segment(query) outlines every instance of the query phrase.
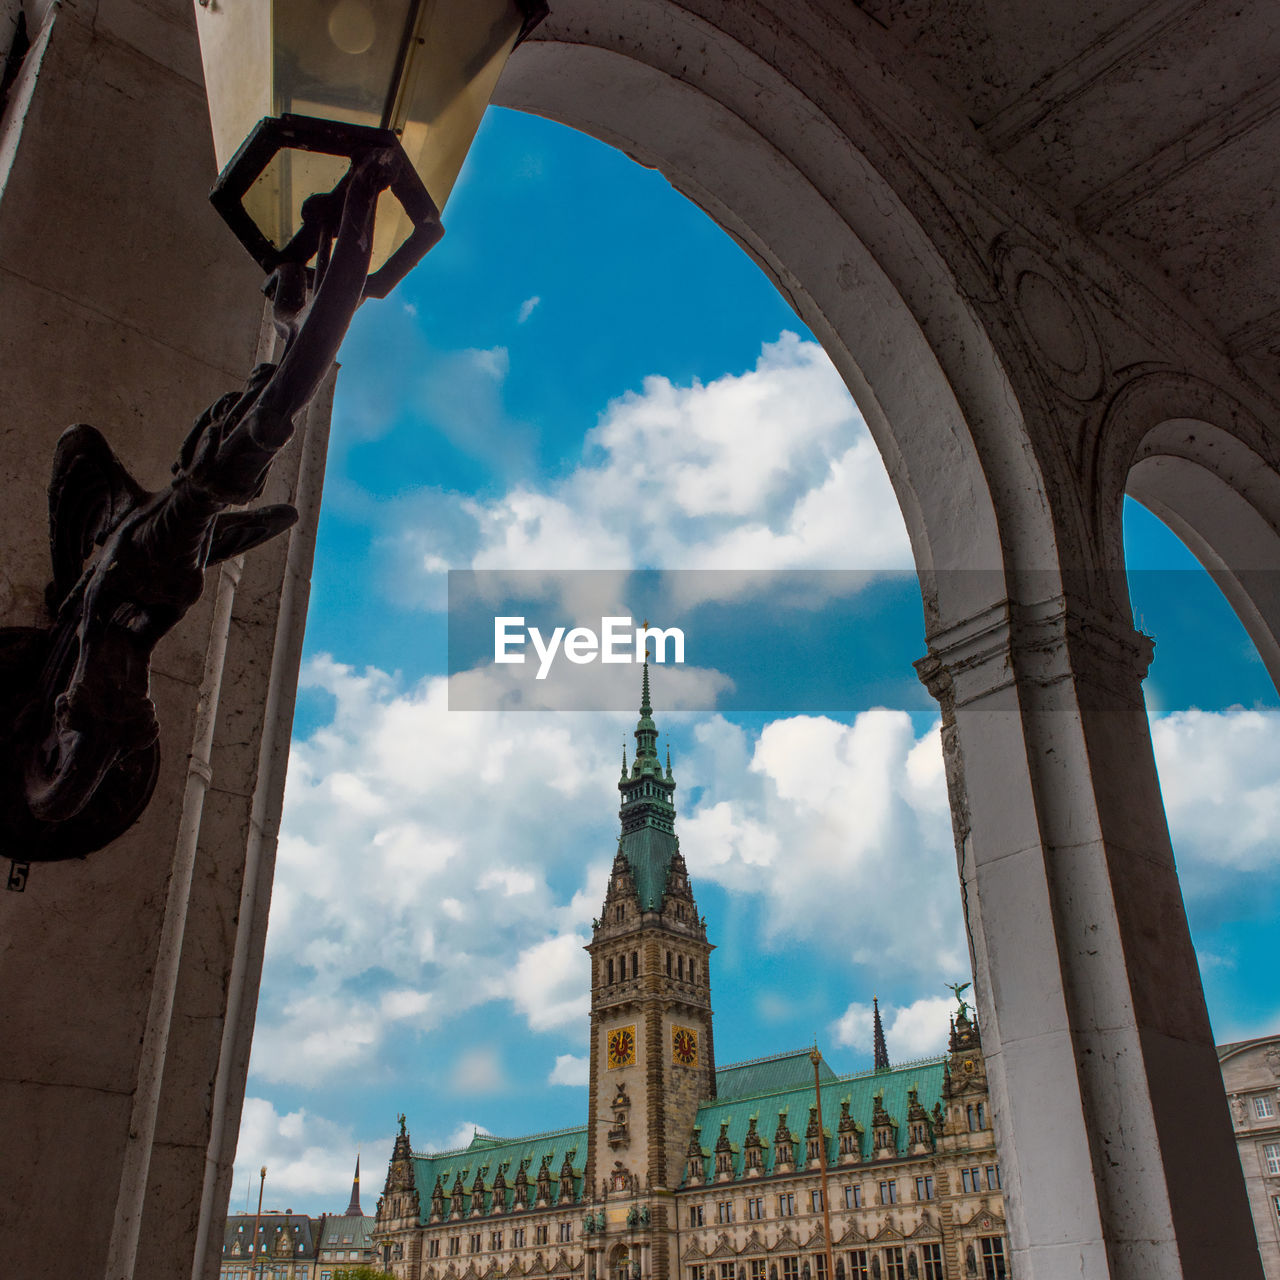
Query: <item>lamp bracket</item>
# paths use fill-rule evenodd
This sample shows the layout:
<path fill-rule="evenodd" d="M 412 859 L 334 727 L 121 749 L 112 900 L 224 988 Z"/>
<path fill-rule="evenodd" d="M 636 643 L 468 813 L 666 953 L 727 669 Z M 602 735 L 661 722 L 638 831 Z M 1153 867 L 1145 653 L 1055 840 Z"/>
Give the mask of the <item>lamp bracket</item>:
<path fill-rule="evenodd" d="M 394 130 L 290 114 L 261 119 L 219 175 L 209 195 L 212 204 L 263 270 L 270 273 L 285 264 L 307 265 L 319 250 L 320 223 L 306 221 L 284 248 L 279 248 L 262 232 L 244 207 L 244 197 L 280 151 L 291 150 L 349 158 L 353 165 L 362 157 L 379 151 L 391 157 L 389 189 L 408 214 L 414 230 L 379 269 L 366 278 L 364 297 L 385 298 L 430 248 L 443 236 L 439 209 L 417 175 Z M 340 199 L 351 170 L 330 195 Z"/>

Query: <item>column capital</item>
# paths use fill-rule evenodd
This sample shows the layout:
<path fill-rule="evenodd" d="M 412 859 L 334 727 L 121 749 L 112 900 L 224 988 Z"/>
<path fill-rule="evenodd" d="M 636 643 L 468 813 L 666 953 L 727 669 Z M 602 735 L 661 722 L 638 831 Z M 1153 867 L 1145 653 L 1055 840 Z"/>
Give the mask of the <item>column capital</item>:
<path fill-rule="evenodd" d="M 1059 594 L 1028 602 L 1001 599 L 957 622 L 935 629 L 928 638 L 928 653 L 914 664 L 919 677 L 942 707 L 945 724 L 950 722 L 956 708 L 1010 690 L 1019 679 L 1028 679 L 1045 688 L 1074 681 L 1081 693 L 1091 688 L 1106 697 L 1137 701 L 1154 652 L 1154 639 L 1111 614 Z"/>

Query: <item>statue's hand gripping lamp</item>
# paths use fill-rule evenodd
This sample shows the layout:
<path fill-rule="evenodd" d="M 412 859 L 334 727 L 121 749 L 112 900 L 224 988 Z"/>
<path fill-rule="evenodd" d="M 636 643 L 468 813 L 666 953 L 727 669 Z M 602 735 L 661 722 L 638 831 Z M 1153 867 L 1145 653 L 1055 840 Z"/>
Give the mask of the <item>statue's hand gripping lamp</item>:
<path fill-rule="evenodd" d="M 182 447 L 170 486 L 155 493 L 142 489 L 93 427 L 74 426 L 58 441 L 50 490 L 50 538 L 54 577 L 46 596 L 55 621 L 47 628 L 0 628 L 0 721 L 14 728 L 0 739 L 0 840 L 15 863 L 82 857 L 121 835 L 150 801 L 158 770 L 158 726 L 149 693 L 149 663 L 155 645 L 200 597 L 206 567 L 257 546 L 292 525 L 297 513 L 287 505 L 232 512 L 262 494 L 271 462 L 331 366 L 355 310 L 366 296 L 384 297 L 442 235 L 440 216 L 509 52 L 547 12 L 542 0 L 195 0 L 219 174 L 211 200 L 265 271 L 284 348 L 278 364 L 257 366 L 241 391 L 222 397 L 199 418 Z"/>

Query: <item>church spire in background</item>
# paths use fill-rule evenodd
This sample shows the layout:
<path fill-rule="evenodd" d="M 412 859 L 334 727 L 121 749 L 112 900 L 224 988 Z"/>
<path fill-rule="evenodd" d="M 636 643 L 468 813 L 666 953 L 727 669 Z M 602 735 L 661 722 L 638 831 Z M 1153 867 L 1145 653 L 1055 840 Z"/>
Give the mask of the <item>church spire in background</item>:
<path fill-rule="evenodd" d="M 360 1158 L 358 1153 L 356 1162 L 350 1202 L 343 1216 L 352 1217 L 364 1217 L 360 1201 Z"/>
<path fill-rule="evenodd" d="M 873 996 L 874 1059 L 874 1069 L 877 1071 L 890 1069 L 890 1063 L 880 1014 L 878 1006 L 878 997 Z"/>

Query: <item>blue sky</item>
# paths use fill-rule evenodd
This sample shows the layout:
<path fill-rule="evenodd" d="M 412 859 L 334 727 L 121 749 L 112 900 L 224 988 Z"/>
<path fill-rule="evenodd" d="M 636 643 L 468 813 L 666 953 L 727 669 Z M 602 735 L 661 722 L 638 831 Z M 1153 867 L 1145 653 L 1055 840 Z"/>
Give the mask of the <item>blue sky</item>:
<path fill-rule="evenodd" d="M 361 310 L 343 352 L 262 993 L 231 1205 L 236 1210 L 265 1162 L 268 1204 L 319 1213 L 344 1207 L 356 1149 L 363 1151 L 366 1211 L 372 1211 L 400 1110 L 420 1150 L 467 1140 L 473 1126 L 506 1135 L 577 1123 L 585 1117 L 586 942 L 616 842 L 617 760 L 635 711 L 448 710 L 445 569 L 703 569 L 689 672 L 655 669 L 656 717 L 674 756 L 681 840 L 711 937 L 717 1052 L 724 1063 L 818 1042 L 839 1071 L 870 1065 L 869 1006 L 874 992 L 885 1009 L 891 1055 L 901 1059 L 938 1051 L 946 1032 L 947 983 L 967 976 L 934 708 L 909 665 L 924 649 L 904 530 L 877 454 L 843 386 L 804 328 L 746 255 L 660 177 L 588 138 L 528 116 L 491 111 L 446 212 L 447 236 L 391 298 Z M 1167 807 L 1216 1035 L 1227 1041 L 1280 1027 L 1273 973 L 1280 899 L 1280 708 L 1261 664 L 1215 587 L 1159 522 L 1135 507 L 1125 525 L 1136 617 L 1158 643 L 1147 690 Z M 898 571 L 805 604 L 748 584 L 705 599 L 718 569 L 821 570 L 833 567 Z"/>

